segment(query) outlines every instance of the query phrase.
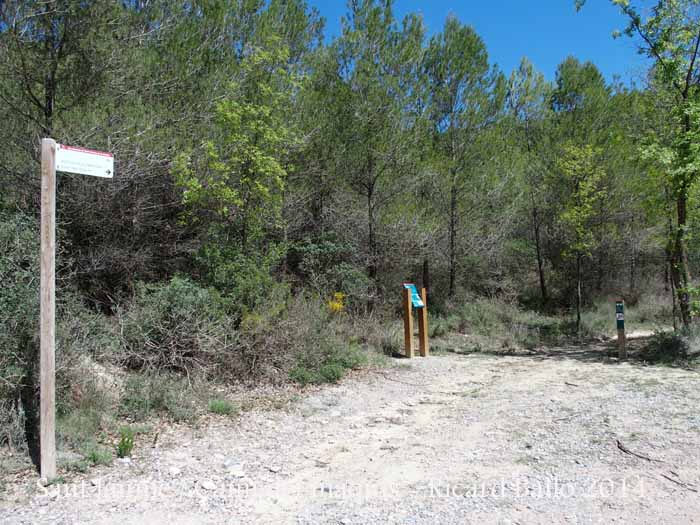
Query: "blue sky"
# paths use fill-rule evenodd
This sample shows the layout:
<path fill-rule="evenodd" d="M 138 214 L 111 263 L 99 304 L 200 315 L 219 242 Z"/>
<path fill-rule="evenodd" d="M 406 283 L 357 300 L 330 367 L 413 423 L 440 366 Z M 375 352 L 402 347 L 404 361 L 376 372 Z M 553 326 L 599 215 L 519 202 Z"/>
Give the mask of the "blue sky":
<path fill-rule="evenodd" d="M 498 63 L 502 70 L 509 72 L 517 66 L 522 56 L 527 56 L 548 79 L 553 79 L 558 64 L 569 55 L 594 62 L 609 81 L 617 74 L 627 83 L 640 79 L 645 69 L 646 59 L 637 54 L 634 42 L 626 37 L 612 39 L 612 30 L 625 28 L 625 20 L 608 0 L 588 0 L 583 10 L 577 13 L 572 0 L 395 0 L 396 14 L 400 17 L 409 12 L 421 12 L 430 35 L 440 30 L 446 18 L 451 12 L 464 23 L 472 25 L 485 41 L 492 61 Z M 309 0 L 327 20 L 326 37 L 335 36 L 340 30 L 340 18 L 346 11 L 346 0 Z"/>

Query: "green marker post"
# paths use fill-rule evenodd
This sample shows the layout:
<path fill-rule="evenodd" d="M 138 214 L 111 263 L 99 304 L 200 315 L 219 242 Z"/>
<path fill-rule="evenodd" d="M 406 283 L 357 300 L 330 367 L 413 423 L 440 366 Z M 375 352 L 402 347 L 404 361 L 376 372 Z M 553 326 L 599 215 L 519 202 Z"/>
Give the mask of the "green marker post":
<path fill-rule="evenodd" d="M 620 300 L 616 302 L 616 318 L 617 330 L 618 356 L 620 360 L 627 359 L 626 343 L 625 324 L 624 304 L 624 300 Z"/>

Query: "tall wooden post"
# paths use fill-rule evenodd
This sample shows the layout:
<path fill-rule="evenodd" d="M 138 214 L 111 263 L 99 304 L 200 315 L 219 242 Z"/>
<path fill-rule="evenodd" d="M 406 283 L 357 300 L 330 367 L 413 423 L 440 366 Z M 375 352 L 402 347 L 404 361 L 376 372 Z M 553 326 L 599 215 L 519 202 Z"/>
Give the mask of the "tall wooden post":
<path fill-rule="evenodd" d="M 41 142 L 41 234 L 40 309 L 40 472 L 43 479 L 48 481 L 56 477 L 55 412 L 55 254 L 56 250 L 55 227 L 56 197 L 56 144 L 54 140 L 46 138 Z"/>
<path fill-rule="evenodd" d="M 620 300 L 616 302 L 616 316 L 617 334 L 618 356 L 620 360 L 627 359 L 625 325 L 624 304 L 624 300 Z"/>
<path fill-rule="evenodd" d="M 405 352 L 405 356 L 409 358 L 413 358 L 413 318 L 411 296 L 410 290 L 404 287 L 403 292 L 404 326 Z"/>
<path fill-rule="evenodd" d="M 421 299 L 424 306 L 418 310 L 419 334 L 419 345 L 420 355 L 423 357 L 427 357 L 429 353 L 428 328 L 427 289 L 422 287 L 421 292 Z"/>

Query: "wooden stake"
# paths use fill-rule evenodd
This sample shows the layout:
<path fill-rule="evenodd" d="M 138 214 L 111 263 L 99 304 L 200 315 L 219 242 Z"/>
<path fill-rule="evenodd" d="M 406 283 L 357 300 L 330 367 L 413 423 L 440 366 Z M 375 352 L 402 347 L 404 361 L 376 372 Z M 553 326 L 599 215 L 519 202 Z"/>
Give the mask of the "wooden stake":
<path fill-rule="evenodd" d="M 626 343 L 626 335 L 624 330 L 618 330 L 618 356 L 620 360 L 624 360 L 627 358 Z"/>
<path fill-rule="evenodd" d="M 418 310 L 419 333 L 419 343 L 420 355 L 423 357 L 427 357 L 429 353 L 428 328 L 427 289 L 422 287 L 421 292 L 421 297 L 424 307 Z"/>
<path fill-rule="evenodd" d="M 43 479 L 48 481 L 56 477 L 55 412 L 55 254 L 56 250 L 55 227 L 56 197 L 56 144 L 54 140 L 44 138 L 41 144 L 41 259 L 40 286 L 40 472 Z"/>
<path fill-rule="evenodd" d="M 411 296 L 410 291 L 404 287 L 403 292 L 404 319 L 405 353 L 406 357 L 411 358 L 413 357 L 413 320 Z"/>

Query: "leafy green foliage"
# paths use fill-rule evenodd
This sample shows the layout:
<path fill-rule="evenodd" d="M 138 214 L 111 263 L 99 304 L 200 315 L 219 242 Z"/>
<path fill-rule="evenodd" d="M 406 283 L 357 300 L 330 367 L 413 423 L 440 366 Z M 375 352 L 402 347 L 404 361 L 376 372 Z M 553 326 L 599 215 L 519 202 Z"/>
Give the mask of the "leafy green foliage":
<path fill-rule="evenodd" d="M 215 414 L 229 416 L 237 414 L 239 410 L 236 406 L 226 399 L 216 398 L 210 400 L 208 404 L 208 411 Z"/>
<path fill-rule="evenodd" d="M 241 316 L 262 306 L 269 298 L 285 287 L 275 279 L 274 273 L 285 255 L 285 247 L 280 244 L 271 244 L 260 250 L 242 250 L 239 245 L 226 242 L 224 232 L 216 226 L 212 226 L 210 236 L 211 242 L 206 243 L 195 256 L 195 262 L 200 269 L 204 282 L 218 290 L 226 299 L 227 307 L 232 315 Z"/>
<path fill-rule="evenodd" d="M 313 354 L 320 353 L 320 360 L 318 355 L 310 355 L 312 349 L 307 349 L 308 354 L 302 355 L 297 365 L 290 372 L 290 379 L 303 385 L 311 384 L 334 383 L 342 379 L 347 370 L 359 368 L 367 362 L 365 354 L 357 347 L 332 348 L 325 346 L 315 350 Z"/>
<path fill-rule="evenodd" d="M 141 421 L 159 414 L 166 415 L 177 421 L 192 421 L 196 415 L 194 394 L 187 380 L 182 378 L 165 374 L 157 375 L 145 375 L 137 374 L 129 377 L 124 385 L 124 389 L 120 402 L 120 414 L 136 421 Z"/>
<path fill-rule="evenodd" d="M 661 331 L 656 333 L 649 341 L 644 349 L 639 353 L 638 357 L 647 362 L 655 364 L 685 364 L 688 360 L 690 351 L 690 347 L 688 337 L 674 333 Z"/>
<path fill-rule="evenodd" d="M 489 65 L 487 51 L 483 41 L 470 26 L 462 25 L 455 17 L 448 17 L 442 32 L 432 37 L 426 50 L 424 61 L 426 117 L 433 136 L 432 163 L 440 177 L 436 199 L 441 203 L 450 203 L 447 212 L 442 214 L 445 218 L 448 240 L 449 276 L 448 296 L 455 295 L 459 247 L 458 230 L 463 211 L 460 205 L 467 190 L 473 182 L 471 175 L 476 165 L 483 161 L 481 144 L 478 138 L 482 136 L 484 131 L 493 125 L 503 107 L 505 88 L 504 76 Z"/>
<path fill-rule="evenodd" d="M 629 0 L 611 0 L 627 18 L 629 23 L 624 32 L 628 36 L 638 38 L 640 50 L 654 61 L 652 77 L 658 91 L 657 98 L 668 104 L 666 117 L 671 123 L 662 134 L 652 129 L 643 148 L 643 155 L 662 169 L 667 177 L 666 189 L 675 202 L 676 225 L 671 218 L 669 251 L 672 256 L 671 274 L 677 292 L 682 322 L 687 329 L 692 321 L 690 291 L 691 286 L 687 244 L 688 202 L 692 186 L 696 183 L 700 169 L 700 149 L 696 146 L 700 135 L 700 34 L 697 30 L 700 19 L 697 0 L 656 1 L 648 16 L 642 16 L 642 7 Z M 579 1 L 578 8 L 584 3 Z"/>
<path fill-rule="evenodd" d="M 597 210 L 598 203 L 605 198 L 605 194 L 601 187 L 601 183 L 605 174 L 600 167 L 599 154 L 592 146 L 588 145 L 583 147 L 567 146 L 559 162 L 558 166 L 565 180 L 570 192 L 562 210 L 560 218 L 564 226 L 572 232 L 573 238 L 566 252 L 577 256 L 590 256 L 595 240 L 593 220 Z"/>
<path fill-rule="evenodd" d="M 25 375 L 34 367 L 38 349 L 38 288 L 39 262 L 38 225 L 35 220 L 25 215 L 7 212 L 0 209 L 0 282 L 4 283 L 0 290 L 0 349 L 0 374 L 3 379 L 0 383 L 0 399 L 16 397 Z"/>
<path fill-rule="evenodd" d="M 119 440 L 116 447 L 117 457 L 121 458 L 130 457 L 132 453 L 134 446 L 135 432 L 132 428 L 128 426 L 120 427 L 119 434 Z"/>
<path fill-rule="evenodd" d="M 284 339 L 277 343 L 277 350 L 284 350 L 284 346 L 293 345 L 294 349 L 292 360 L 289 364 L 289 378 L 302 384 L 336 382 L 350 369 L 359 368 L 367 363 L 367 354 L 359 345 L 348 342 L 343 321 L 337 316 L 333 316 L 327 306 L 319 297 L 307 296 L 305 301 L 295 303 L 287 318 L 281 319 L 276 326 L 270 327 L 278 333 L 286 333 Z"/>
<path fill-rule="evenodd" d="M 97 445 L 93 444 L 87 448 L 84 453 L 86 460 L 91 464 L 96 466 L 99 465 L 110 465 L 113 460 L 113 456 L 112 452 L 108 449 L 104 447 Z"/>
<path fill-rule="evenodd" d="M 191 217 L 214 214 L 214 220 L 228 224 L 237 232 L 241 248 L 246 250 L 249 242 L 260 240 L 265 228 L 278 222 L 287 170 L 284 165 L 285 151 L 293 147 L 295 136 L 284 118 L 294 81 L 292 76 L 285 67 L 288 56 L 286 49 L 279 40 L 271 39 L 266 49 L 257 48 L 245 57 L 240 66 L 240 79 L 232 84 L 227 99 L 217 105 L 216 114 L 219 135 L 216 141 L 210 139 L 204 143 L 201 157 L 193 163 L 191 155 L 180 155 L 175 162 L 176 184 L 183 189 L 183 202 L 190 211 Z"/>

